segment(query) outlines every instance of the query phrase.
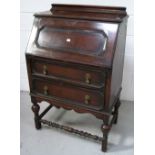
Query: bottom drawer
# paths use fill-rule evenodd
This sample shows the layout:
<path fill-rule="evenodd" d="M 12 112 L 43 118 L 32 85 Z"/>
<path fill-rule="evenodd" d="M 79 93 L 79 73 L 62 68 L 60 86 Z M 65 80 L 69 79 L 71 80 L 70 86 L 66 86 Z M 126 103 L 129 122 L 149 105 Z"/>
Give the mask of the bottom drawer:
<path fill-rule="evenodd" d="M 51 97 L 55 97 L 66 100 L 71 101 L 72 101 L 73 105 L 75 103 L 82 104 L 86 105 L 90 107 L 97 107 L 101 109 L 103 106 L 104 99 L 103 98 L 103 93 L 102 93 L 98 91 L 88 89 L 77 87 L 60 82 L 56 81 L 45 81 L 41 79 L 34 79 L 33 82 L 33 93 L 35 93 Z"/>

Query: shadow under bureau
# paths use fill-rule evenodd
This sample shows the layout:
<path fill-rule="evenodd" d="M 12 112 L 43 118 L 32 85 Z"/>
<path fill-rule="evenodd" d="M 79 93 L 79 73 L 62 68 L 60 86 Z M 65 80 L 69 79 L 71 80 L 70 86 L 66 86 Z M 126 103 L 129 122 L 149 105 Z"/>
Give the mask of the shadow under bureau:
<path fill-rule="evenodd" d="M 26 53 L 26 58 L 31 100 L 33 104 L 31 109 L 34 113 L 35 128 L 40 129 L 42 124 L 44 124 L 70 132 L 102 142 L 102 151 L 107 151 L 107 146 L 108 134 L 113 124 L 117 124 L 118 111 L 120 104 L 119 95 L 120 97 L 123 68 L 126 35 L 127 17 L 126 8 L 122 7 L 92 6 L 71 5 L 53 4 L 50 11 L 43 12 L 34 14 L 34 22 Z M 79 113 L 89 113 L 93 115 L 97 118 L 103 120 L 103 124 L 100 126 L 103 133 L 103 138 L 89 133 L 42 119 L 42 118 L 53 106 L 69 110 L 73 110 Z M 47 101 L 50 105 L 41 113 L 39 113 L 40 106 L 39 105 L 43 101 Z"/>

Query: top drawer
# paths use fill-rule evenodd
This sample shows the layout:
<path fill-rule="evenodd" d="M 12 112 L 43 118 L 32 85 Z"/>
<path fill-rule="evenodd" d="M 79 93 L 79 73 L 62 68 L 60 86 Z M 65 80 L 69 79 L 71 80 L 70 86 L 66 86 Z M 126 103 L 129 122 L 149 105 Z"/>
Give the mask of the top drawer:
<path fill-rule="evenodd" d="M 75 82 L 78 82 L 92 86 L 97 85 L 95 86 L 101 87 L 104 83 L 104 73 L 94 70 L 89 70 L 77 67 L 69 65 L 58 63 L 60 64 L 55 63 L 51 63 L 44 61 L 36 61 L 32 62 L 32 73 L 33 75 L 44 76 L 50 78 L 59 78 L 63 80 L 67 80 Z"/>

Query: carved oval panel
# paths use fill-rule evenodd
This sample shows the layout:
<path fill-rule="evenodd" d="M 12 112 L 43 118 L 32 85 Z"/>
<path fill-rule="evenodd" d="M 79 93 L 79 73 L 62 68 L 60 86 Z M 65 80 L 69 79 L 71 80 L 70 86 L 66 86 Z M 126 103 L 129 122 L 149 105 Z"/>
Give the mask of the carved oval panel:
<path fill-rule="evenodd" d="M 106 38 L 105 34 L 101 31 L 89 30 L 85 30 L 69 29 L 48 27 L 44 27 L 39 31 L 37 41 L 37 45 L 41 48 L 53 49 L 57 49 L 63 51 L 63 50 L 73 52 L 77 52 L 85 54 L 99 55 L 102 51 L 103 52 L 106 42 Z"/>

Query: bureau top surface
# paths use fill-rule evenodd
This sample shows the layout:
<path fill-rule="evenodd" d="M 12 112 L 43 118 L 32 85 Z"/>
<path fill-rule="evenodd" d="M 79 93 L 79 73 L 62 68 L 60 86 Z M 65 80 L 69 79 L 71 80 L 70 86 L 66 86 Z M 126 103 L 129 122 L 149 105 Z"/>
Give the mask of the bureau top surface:
<path fill-rule="evenodd" d="M 27 53 L 28 55 L 41 57 L 69 62 L 96 66 L 101 67 L 107 67 L 111 68 L 117 40 L 119 28 L 120 24 L 125 21 L 124 20 L 127 16 L 126 12 L 126 8 L 122 7 L 93 6 L 71 5 L 53 4 L 51 9 L 52 10 L 34 14 L 35 18 L 34 23 L 29 41 L 27 48 Z"/>
<path fill-rule="evenodd" d="M 39 17 L 57 17 L 61 18 L 61 17 L 65 18 L 69 18 L 91 20 L 97 20 L 113 22 L 122 22 L 123 18 L 127 15 L 125 7 L 121 7 L 103 6 L 83 5 L 72 5 L 56 4 L 52 4 L 50 11 L 41 12 L 39 13 L 35 13 L 34 16 Z"/>

